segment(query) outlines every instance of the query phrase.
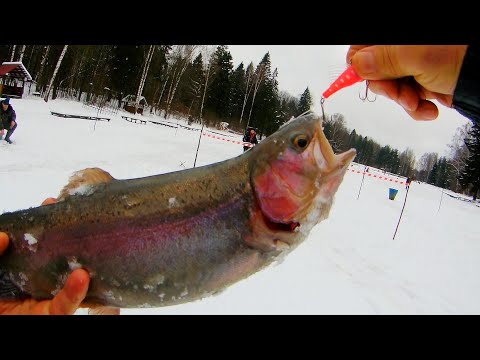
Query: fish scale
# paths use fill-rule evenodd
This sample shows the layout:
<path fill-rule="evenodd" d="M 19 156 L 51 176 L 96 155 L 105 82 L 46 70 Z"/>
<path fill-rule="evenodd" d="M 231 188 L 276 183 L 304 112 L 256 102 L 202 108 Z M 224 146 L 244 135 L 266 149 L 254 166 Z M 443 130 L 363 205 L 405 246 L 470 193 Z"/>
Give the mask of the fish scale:
<path fill-rule="evenodd" d="M 69 273 L 76 268 L 82 267 L 90 273 L 91 281 L 84 304 L 123 307 L 160 307 L 188 302 L 214 294 L 268 266 L 294 249 L 307 238 L 312 227 L 327 217 L 335 194 L 355 153 L 353 149 L 335 156 L 321 129 L 321 120 L 311 112 L 289 122 L 252 149 L 237 157 L 206 166 L 136 179 L 118 180 L 103 170 L 92 168 L 75 173 L 60 194 L 56 203 L 0 215 L 0 230 L 8 233 L 10 240 L 9 248 L 0 259 L 0 299 L 13 299 L 31 297 L 38 299 L 50 299 L 61 289 Z"/>

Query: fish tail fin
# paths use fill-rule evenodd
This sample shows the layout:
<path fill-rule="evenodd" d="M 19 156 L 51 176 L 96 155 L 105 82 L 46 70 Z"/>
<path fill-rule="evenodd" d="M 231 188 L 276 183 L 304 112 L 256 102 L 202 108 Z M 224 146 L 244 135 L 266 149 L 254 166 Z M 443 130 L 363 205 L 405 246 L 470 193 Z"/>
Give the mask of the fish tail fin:
<path fill-rule="evenodd" d="M 16 300 L 25 298 L 30 296 L 26 293 L 11 280 L 9 275 L 5 270 L 0 269 L 0 300 Z"/>

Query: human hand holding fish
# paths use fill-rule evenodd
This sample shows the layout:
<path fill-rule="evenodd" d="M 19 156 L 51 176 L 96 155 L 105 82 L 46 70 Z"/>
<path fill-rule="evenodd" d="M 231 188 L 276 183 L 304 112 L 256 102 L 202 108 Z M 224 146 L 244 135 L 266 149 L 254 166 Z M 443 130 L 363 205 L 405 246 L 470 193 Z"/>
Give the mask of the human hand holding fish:
<path fill-rule="evenodd" d="M 8 233 L 10 241 L 9 249 L 0 258 L 0 300 L 16 301 L 32 298 L 36 301 L 55 300 L 69 284 L 71 273 L 84 268 L 90 276 L 90 283 L 82 307 L 107 306 L 123 308 L 161 307 L 189 302 L 215 294 L 280 260 L 306 239 L 315 225 L 328 217 L 334 197 L 356 152 L 353 148 L 341 154 L 335 154 L 322 130 L 321 118 L 311 112 L 288 122 L 253 148 L 239 156 L 210 165 L 141 178 L 121 180 L 98 168 L 90 168 L 75 173 L 54 202 L 50 204 L 0 215 L 0 229 Z"/>
<path fill-rule="evenodd" d="M 0 315 L 67 315 L 74 314 L 87 294 L 90 279 L 88 273 L 82 269 L 77 269 L 71 273 L 66 282 L 64 287 L 53 299 L 40 301 L 30 298 L 19 300 L 6 300 L 0 301 Z M 4 232 L 0 232 L 0 257 L 7 248 L 9 243 L 8 235 Z"/>
<path fill-rule="evenodd" d="M 88 272 L 83 269 L 76 269 L 68 277 L 64 287 L 52 300 L 48 300 L 38 301 L 31 298 L 23 300 L 12 300 L 0 301 L 0 315 L 70 315 L 75 313 L 80 306 L 87 293 L 90 280 Z M 89 310 L 89 314 L 94 315 L 118 315 L 121 309 L 106 307 L 98 307 Z M 0 231 L 0 256 L 4 253 L 8 246 L 9 242 L 8 234 Z M 43 201 L 41 205 L 47 205 L 55 203 L 57 199 L 49 197 Z"/>

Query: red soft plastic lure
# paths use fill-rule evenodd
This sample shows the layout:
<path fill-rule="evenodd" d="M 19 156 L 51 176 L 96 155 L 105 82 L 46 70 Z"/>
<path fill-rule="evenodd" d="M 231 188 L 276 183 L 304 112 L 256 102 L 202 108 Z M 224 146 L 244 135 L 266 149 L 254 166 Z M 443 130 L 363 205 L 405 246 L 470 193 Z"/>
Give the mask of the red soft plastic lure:
<path fill-rule="evenodd" d="M 351 65 L 331 84 L 331 85 L 322 95 L 324 99 L 326 99 L 333 94 L 339 90 L 346 87 L 354 84 L 364 80 L 358 76 Z"/>

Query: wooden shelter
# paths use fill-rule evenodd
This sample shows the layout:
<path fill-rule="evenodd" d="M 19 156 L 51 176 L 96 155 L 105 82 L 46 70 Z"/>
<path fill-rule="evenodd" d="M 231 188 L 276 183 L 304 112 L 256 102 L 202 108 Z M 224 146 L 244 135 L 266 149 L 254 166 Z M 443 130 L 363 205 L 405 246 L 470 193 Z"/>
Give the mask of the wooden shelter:
<path fill-rule="evenodd" d="M 136 96 L 134 95 L 128 95 L 122 99 L 122 108 L 123 108 L 127 111 L 133 114 L 138 113 L 143 114 L 144 107 L 148 106 L 148 105 L 144 96 L 140 96 L 140 100 L 137 109 L 136 113 L 135 110 L 135 104 Z"/>
<path fill-rule="evenodd" d="M 7 96 L 14 98 L 22 98 L 24 92 L 24 88 L 25 82 L 33 80 L 31 76 L 25 67 L 22 62 L 3 62 L 0 66 L 0 96 L 4 97 Z"/>

